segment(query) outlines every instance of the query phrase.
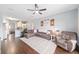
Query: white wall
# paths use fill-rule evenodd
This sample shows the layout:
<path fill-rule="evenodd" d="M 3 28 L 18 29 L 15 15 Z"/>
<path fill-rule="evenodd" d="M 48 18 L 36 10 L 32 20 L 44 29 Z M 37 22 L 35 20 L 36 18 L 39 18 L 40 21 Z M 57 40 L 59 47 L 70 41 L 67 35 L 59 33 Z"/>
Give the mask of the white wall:
<path fill-rule="evenodd" d="M 61 13 L 53 16 L 49 17 L 50 19 L 49 20 L 53 18 L 55 19 L 55 27 L 61 27 L 62 30 L 67 31 L 77 32 L 77 30 L 78 24 L 77 26 L 78 22 L 77 24 L 78 19 L 77 21 L 78 16 L 77 18 L 78 13 L 78 9 L 76 9 L 66 12 Z M 49 30 L 47 29 L 51 29 L 51 27 L 48 21 L 45 25 L 44 23 L 45 27 L 44 25 L 43 28 Z M 39 25 L 40 21 L 38 19 L 37 24 L 39 26 L 35 27 L 39 29 L 40 27 L 40 23 Z"/>
<path fill-rule="evenodd" d="M 3 22 L 3 18 L 1 14 L 0 17 L 0 35 L 1 39 L 3 39 L 5 35 L 5 28 Z"/>
<path fill-rule="evenodd" d="M 54 16 L 55 20 L 55 24 L 56 26 L 60 25 L 62 28 L 62 30 L 66 31 L 70 31 L 77 32 L 77 17 L 78 13 L 77 9 L 75 10 L 70 11 L 63 13 L 62 13 L 58 15 Z"/>
<path fill-rule="evenodd" d="M 6 23 L 3 23 L 4 18 L 3 17 L 1 14 L 0 19 L 0 36 L 2 41 L 3 39 L 7 38 L 6 31 Z"/>

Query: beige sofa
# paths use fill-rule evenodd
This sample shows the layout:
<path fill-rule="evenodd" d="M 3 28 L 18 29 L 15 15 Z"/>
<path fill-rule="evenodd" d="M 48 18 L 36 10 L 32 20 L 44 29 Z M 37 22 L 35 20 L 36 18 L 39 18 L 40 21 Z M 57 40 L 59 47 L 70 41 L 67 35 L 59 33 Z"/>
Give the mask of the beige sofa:
<path fill-rule="evenodd" d="M 34 35 L 41 37 L 42 38 L 48 39 L 46 40 L 51 40 L 51 39 L 50 35 L 44 32 L 38 32 Z"/>
<path fill-rule="evenodd" d="M 61 35 L 59 35 L 55 38 L 57 38 L 57 45 L 61 47 L 70 52 L 71 52 L 75 49 L 77 41 L 76 38 L 77 40 L 76 35 L 77 34 L 73 32 L 63 31 L 62 30 Z"/>

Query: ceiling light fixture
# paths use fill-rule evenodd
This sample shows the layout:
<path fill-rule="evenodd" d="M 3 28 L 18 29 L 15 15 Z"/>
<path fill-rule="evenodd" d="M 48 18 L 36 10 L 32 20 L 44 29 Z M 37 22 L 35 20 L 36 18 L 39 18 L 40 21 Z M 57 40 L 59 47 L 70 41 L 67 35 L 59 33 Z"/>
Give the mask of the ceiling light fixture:
<path fill-rule="evenodd" d="M 34 11 L 37 13 L 38 13 L 38 11 Z"/>
<path fill-rule="evenodd" d="M 35 5 L 35 9 L 26 9 L 29 11 L 33 11 L 34 13 L 33 14 L 39 13 L 37 14 L 42 14 L 41 11 L 46 11 L 47 9 L 46 8 L 42 9 L 39 9 L 39 7 L 36 3 Z"/>

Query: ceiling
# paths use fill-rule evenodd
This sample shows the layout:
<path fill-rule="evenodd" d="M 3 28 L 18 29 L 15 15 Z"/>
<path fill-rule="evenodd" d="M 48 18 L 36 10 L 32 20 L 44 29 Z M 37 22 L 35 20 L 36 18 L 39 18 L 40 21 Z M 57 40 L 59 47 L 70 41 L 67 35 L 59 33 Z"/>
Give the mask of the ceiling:
<path fill-rule="evenodd" d="M 36 17 L 43 17 L 41 16 L 46 17 L 60 13 L 69 11 L 70 10 L 78 8 L 79 6 L 78 4 L 40 4 L 38 5 L 40 9 L 45 8 L 47 8 L 47 10 L 42 12 L 44 14 L 41 15 L 37 14 L 33 15 L 33 12 L 29 11 L 26 10 L 29 9 L 34 9 L 34 4 L 0 4 L 0 15 L 1 13 L 3 17 L 6 17 L 7 16 L 20 19 L 24 20 L 28 19 L 27 20 L 31 18 L 33 17 L 31 16 Z"/>

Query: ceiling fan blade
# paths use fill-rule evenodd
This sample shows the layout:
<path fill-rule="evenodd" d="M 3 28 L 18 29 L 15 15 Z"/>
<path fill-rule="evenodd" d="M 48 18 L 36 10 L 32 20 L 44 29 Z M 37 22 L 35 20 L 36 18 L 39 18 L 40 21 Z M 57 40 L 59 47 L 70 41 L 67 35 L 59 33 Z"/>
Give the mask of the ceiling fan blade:
<path fill-rule="evenodd" d="M 35 14 L 35 12 L 32 13 Z"/>
<path fill-rule="evenodd" d="M 29 9 L 26 10 L 30 11 L 34 11 L 35 10 Z"/>
<path fill-rule="evenodd" d="M 39 5 L 35 4 L 35 8 L 38 8 L 38 6 Z"/>
<path fill-rule="evenodd" d="M 42 14 L 40 11 L 39 14 Z"/>
<path fill-rule="evenodd" d="M 46 8 L 45 9 L 41 9 L 38 11 L 43 11 L 48 10 Z"/>

